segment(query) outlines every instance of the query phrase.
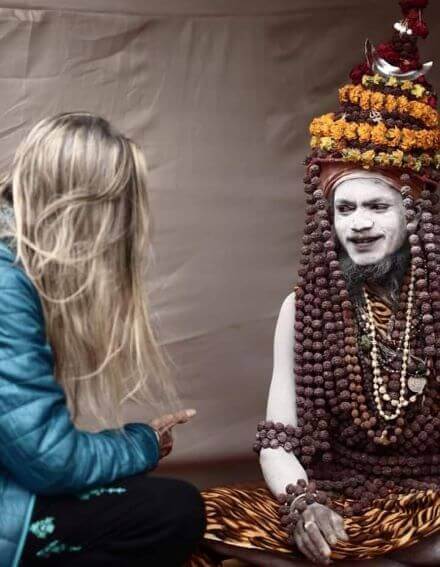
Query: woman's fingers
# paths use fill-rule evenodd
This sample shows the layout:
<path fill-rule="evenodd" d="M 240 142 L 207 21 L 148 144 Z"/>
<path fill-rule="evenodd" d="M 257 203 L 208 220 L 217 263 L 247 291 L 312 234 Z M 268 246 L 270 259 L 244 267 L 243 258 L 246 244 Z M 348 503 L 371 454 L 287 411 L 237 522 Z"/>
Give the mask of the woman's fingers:
<path fill-rule="evenodd" d="M 151 423 L 152 427 L 161 432 L 169 429 L 173 427 L 178 424 L 187 423 L 196 413 L 196 409 L 185 409 L 177 412 L 173 414 L 167 414 L 158 418 L 154 419 Z"/>
<path fill-rule="evenodd" d="M 172 432 L 170 431 L 166 431 L 162 434 L 161 438 L 163 443 L 169 443 L 173 441 Z"/>
<path fill-rule="evenodd" d="M 174 416 L 176 423 L 184 423 L 188 422 L 191 418 L 195 416 L 197 412 L 196 411 L 195 409 L 185 409 L 177 412 Z"/>
<path fill-rule="evenodd" d="M 159 428 L 160 432 L 172 429 L 175 425 L 187 423 L 196 413 L 196 410 L 191 409 L 187 410 L 181 410 L 171 415 L 171 417 L 163 422 Z"/>
<path fill-rule="evenodd" d="M 161 437 L 160 448 L 161 459 L 162 458 L 168 455 L 171 451 L 173 447 L 173 438 L 171 432 L 166 431 Z"/>
<path fill-rule="evenodd" d="M 158 430 L 162 427 L 163 427 L 164 424 L 169 423 L 172 418 L 172 414 L 168 414 L 161 416 L 152 420 L 151 422 L 151 426 Z"/>
<path fill-rule="evenodd" d="M 173 445 L 172 432 L 172 428 L 176 425 L 186 423 L 196 414 L 196 409 L 185 409 L 172 413 L 166 414 L 152 420 L 150 424 L 156 431 L 159 435 L 161 451 L 161 457 L 166 456 L 171 450 Z"/>

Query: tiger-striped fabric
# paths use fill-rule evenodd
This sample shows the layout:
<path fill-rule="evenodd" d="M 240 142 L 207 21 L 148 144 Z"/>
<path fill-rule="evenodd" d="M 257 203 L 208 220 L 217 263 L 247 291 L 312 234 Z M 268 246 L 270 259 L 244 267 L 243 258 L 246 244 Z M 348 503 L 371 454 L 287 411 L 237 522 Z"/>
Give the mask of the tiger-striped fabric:
<path fill-rule="evenodd" d="M 382 298 L 376 293 L 369 289 L 369 298 L 371 303 L 373 315 L 374 323 L 376 329 L 384 338 L 388 335 L 390 319 L 392 315 L 392 309 L 389 304 L 384 302 L 383 298 Z"/>
<path fill-rule="evenodd" d="M 206 505 L 208 524 L 201 553 L 192 556 L 189 567 L 212 567 L 220 564 L 215 554 L 210 555 L 209 546 L 210 542 L 220 542 L 240 548 L 242 557 L 244 550 L 256 550 L 273 552 L 299 560 L 302 556 L 299 550 L 290 548 L 287 543 L 286 532 L 281 529 L 278 513 L 278 503 L 263 485 L 239 485 L 214 488 L 202 492 Z M 348 542 L 339 541 L 332 549 L 332 559 L 347 560 L 366 559 L 380 556 L 416 543 L 440 530 L 440 492 L 429 490 L 399 495 L 392 498 L 376 500 L 370 510 L 363 515 L 345 519 L 345 527 L 349 538 Z M 234 557 L 233 547 L 230 557 Z M 336 501 L 342 504 L 342 500 Z"/>

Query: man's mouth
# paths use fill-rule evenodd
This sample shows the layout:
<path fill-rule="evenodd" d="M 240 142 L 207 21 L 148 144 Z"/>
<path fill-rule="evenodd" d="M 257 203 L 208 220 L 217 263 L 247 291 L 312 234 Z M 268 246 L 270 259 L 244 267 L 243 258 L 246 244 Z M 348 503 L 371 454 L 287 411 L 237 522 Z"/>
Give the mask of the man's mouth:
<path fill-rule="evenodd" d="M 349 241 L 354 243 L 355 244 L 369 244 L 374 242 L 378 240 L 383 236 L 379 235 L 378 236 L 364 237 L 353 237 L 348 239 Z"/>

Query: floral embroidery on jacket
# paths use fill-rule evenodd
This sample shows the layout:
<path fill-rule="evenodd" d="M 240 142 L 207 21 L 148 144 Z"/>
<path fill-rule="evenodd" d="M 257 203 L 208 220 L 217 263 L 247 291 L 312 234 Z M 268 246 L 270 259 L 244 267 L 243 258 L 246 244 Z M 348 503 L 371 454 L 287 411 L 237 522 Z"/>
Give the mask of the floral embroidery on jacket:
<path fill-rule="evenodd" d="M 70 552 L 74 552 L 81 551 L 82 547 L 80 546 L 76 546 L 68 545 L 63 543 L 58 540 L 55 540 L 51 542 L 45 547 L 36 553 L 37 557 L 43 558 L 47 558 L 51 554 L 55 553 Z"/>
<path fill-rule="evenodd" d="M 105 493 L 111 494 L 115 493 L 116 494 L 121 494 L 127 492 L 127 489 L 122 487 L 116 488 L 100 488 L 94 489 L 84 493 L 78 494 L 78 498 L 82 500 L 88 500 L 92 497 L 97 496 L 99 496 Z"/>
<path fill-rule="evenodd" d="M 44 539 L 50 534 L 54 532 L 55 526 L 54 521 L 54 517 L 47 517 L 37 521 L 36 521 L 31 524 L 29 529 L 37 538 Z"/>

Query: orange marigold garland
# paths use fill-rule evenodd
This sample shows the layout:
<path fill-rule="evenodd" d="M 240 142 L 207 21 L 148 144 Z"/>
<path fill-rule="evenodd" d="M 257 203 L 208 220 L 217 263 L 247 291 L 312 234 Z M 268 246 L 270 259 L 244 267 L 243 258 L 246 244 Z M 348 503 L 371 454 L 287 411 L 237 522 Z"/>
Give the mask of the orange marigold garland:
<path fill-rule="evenodd" d="M 360 85 L 345 85 L 339 89 L 339 97 L 341 104 L 348 103 L 358 105 L 364 110 L 368 110 L 385 111 L 390 113 L 397 112 L 400 114 L 407 114 L 413 117 L 421 120 L 429 127 L 434 128 L 438 128 L 439 120 L 438 112 L 425 102 L 410 100 L 404 95 L 396 96 L 366 89 Z"/>
<path fill-rule="evenodd" d="M 414 149 L 429 150 L 437 148 L 440 142 L 440 131 L 437 129 L 433 130 L 423 129 L 417 131 L 406 128 L 400 129 L 396 127 L 388 129 L 383 122 L 373 125 L 363 122 L 359 123 L 347 122 L 343 119 L 335 120 L 335 114 L 329 113 L 313 120 L 310 126 L 310 133 L 314 136 L 321 138 L 328 137 L 337 142 L 343 139 L 350 140 L 357 140 L 362 144 L 372 142 L 377 145 L 399 148 L 406 152 Z"/>

